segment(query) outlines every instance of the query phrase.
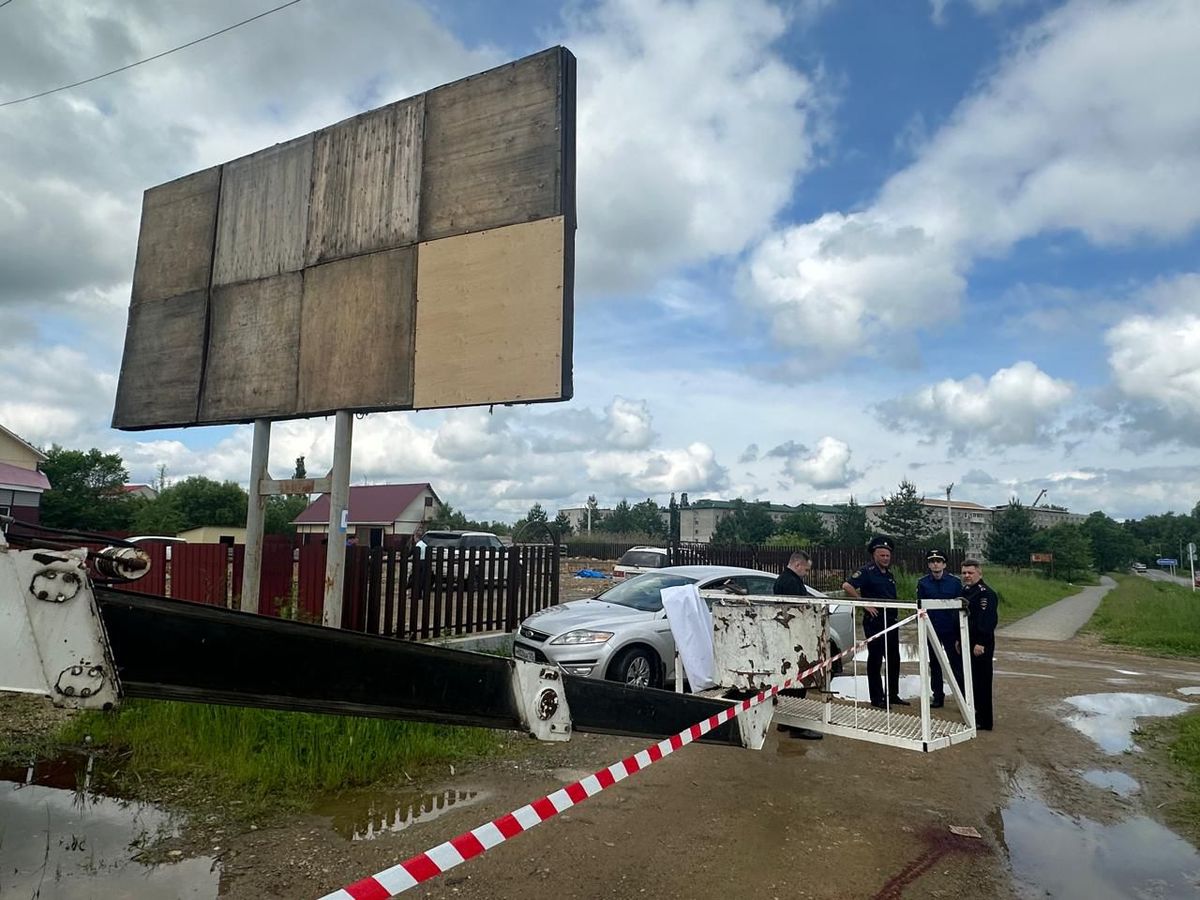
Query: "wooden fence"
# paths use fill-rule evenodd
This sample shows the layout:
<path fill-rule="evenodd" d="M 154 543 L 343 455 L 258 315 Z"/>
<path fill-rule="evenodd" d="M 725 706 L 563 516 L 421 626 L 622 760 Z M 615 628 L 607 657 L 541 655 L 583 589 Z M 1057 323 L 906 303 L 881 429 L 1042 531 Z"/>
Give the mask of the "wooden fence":
<path fill-rule="evenodd" d="M 430 549 L 424 559 L 404 540 L 385 548 L 347 547 L 342 628 L 415 640 L 513 628 L 530 613 L 559 603 L 560 548 L 550 545 L 521 545 L 505 549 L 453 551 L 442 548 Z M 123 586 L 127 590 L 222 606 L 239 607 L 245 551 L 244 545 L 144 544 L 153 568 L 145 577 Z M 316 542 L 294 547 L 290 539 L 268 540 L 264 542 L 259 605 L 259 613 L 320 623 L 324 602 L 325 544 Z"/>

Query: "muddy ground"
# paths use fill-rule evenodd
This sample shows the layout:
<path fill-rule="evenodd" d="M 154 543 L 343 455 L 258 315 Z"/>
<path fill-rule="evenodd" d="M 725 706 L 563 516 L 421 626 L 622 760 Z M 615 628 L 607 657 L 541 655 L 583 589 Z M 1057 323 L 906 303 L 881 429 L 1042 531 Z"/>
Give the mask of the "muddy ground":
<path fill-rule="evenodd" d="M 1158 659 L 1104 647 L 1085 635 L 1065 642 L 1008 641 L 998 649 L 995 730 L 951 749 L 924 754 L 839 738 L 803 742 L 773 732 L 761 752 L 692 745 L 567 812 L 404 896 L 439 898 L 774 898 L 1023 897 L 1194 896 L 1200 889 L 1200 855 L 1157 823 L 1175 826 L 1193 845 L 1198 838 L 1179 817 L 1188 787 L 1153 736 L 1135 735 L 1136 752 L 1112 752 L 1124 739 L 1094 719 L 1091 738 L 1066 721 L 1076 712 L 1065 700 L 1077 695 L 1133 693 L 1197 701 L 1180 688 L 1200 687 L 1200 662 Z M 420 784 L 397 785 L 331 799 L 319 812 L 217 839 L 198 826 L 178 841 L 176 857 L 211 856 L 219 870 L 220 897 L 315 897 L 381 870 L 645 747 L 650 741 L 577 734 L 569 744 L 534 745 L 505 760 L 490 760 Z M 974 827 L 978 839 L 953 836 L 949 826 Z M 374 814 L 361 813 L 368 792 Z M 1147 859 L 1166 845 L 1164 860 Z"/>

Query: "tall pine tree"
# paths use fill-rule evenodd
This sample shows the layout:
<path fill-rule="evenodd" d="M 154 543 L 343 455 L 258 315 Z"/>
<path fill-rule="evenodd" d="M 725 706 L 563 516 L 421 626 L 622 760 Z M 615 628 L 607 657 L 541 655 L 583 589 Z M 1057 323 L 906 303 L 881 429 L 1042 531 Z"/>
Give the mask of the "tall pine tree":
<path fill-rule="evenodd" d="M 915 484 L 905 479 L 900 484 L 897 492 L 884 499 L 884 508 L 879 521 L 879 529 L 902 545 L 912 545 L 917 544 L 934 532 L 936 526 L 933 511 L 924 504 L 924 497 L 918 496 Z"/>
<path fill-rule="evenodd" d="M 1035 528 L 1031 513 L 1018 500 L 1012 499 L 1005 508 L 994 515 L 992 527 L 987 546 L 987 556 L 990 562 L 1016 567 L 1029 565 L 1029 555 L 1033 546 Z"/>

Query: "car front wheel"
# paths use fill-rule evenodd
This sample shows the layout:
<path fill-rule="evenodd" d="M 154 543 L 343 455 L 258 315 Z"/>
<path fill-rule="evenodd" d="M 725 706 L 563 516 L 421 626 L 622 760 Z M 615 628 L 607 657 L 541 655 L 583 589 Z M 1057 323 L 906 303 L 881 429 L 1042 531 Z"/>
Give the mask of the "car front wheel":
<path fill-rule="evenodd" d="M 622 682 L 628 685 L 640 687 L 661 687 L 662 681 L 660 666 L 656 655 L 651 650 L 640 647 L 632 647 L 620 652 L 609 668 L 609 679 Z"/>

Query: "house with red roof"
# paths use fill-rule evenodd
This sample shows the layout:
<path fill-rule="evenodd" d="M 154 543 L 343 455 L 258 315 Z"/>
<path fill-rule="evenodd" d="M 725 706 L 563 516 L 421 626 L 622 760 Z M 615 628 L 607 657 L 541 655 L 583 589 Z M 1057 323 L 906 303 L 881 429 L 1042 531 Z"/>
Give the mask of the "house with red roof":
<path fill-rule="evenodd" d="M 48 458 L 42 452 L 0 424 L 0 515 L 12 516 L 16 520 L 37 524 L 40 519 L 40 501 L 42 493 L 50 489 L 51 485 L 47 478 L 37 467 Z"/>
<path fill-rule="evenodd" d="M 376 547 L 385 545 L 385 536 L 419 533 L 440 512 L 440 500 L 429 483 L 412 484 L 389 484 L 350 486 L 347 522 L 347 536 L 355 538 L 358 545 Z M 298 535 L 324 535 L 328 532 L 330 496 L 323 494 L 292 521 Z M 304 537 L 305 542 L 315 538 Z"/>

